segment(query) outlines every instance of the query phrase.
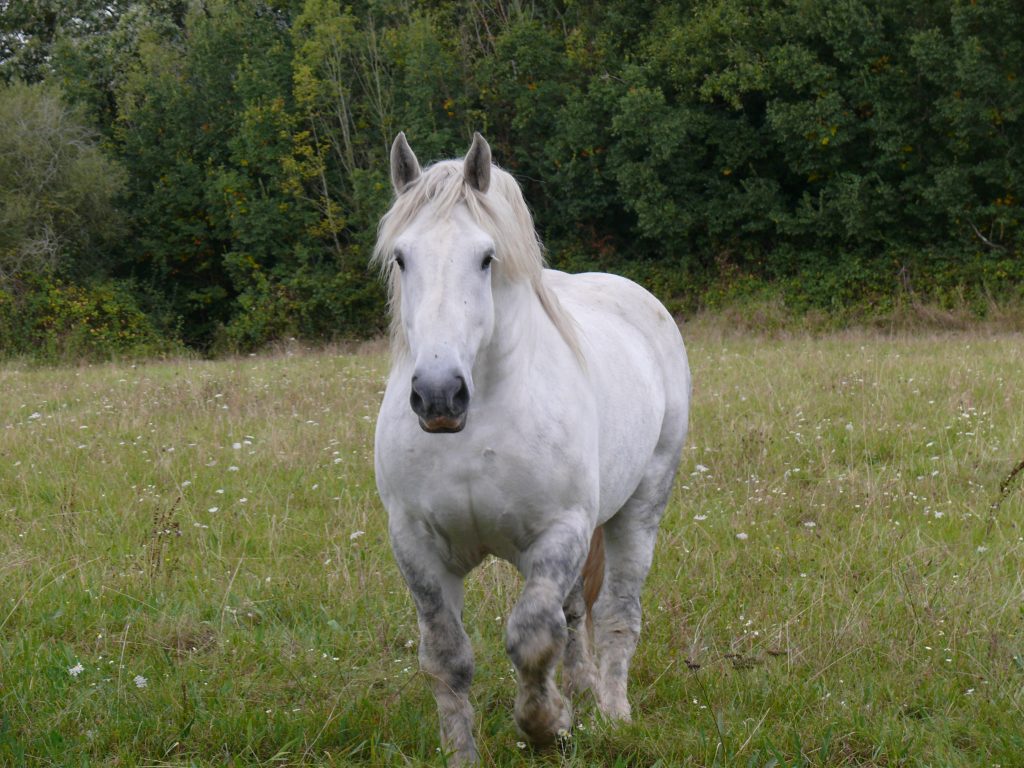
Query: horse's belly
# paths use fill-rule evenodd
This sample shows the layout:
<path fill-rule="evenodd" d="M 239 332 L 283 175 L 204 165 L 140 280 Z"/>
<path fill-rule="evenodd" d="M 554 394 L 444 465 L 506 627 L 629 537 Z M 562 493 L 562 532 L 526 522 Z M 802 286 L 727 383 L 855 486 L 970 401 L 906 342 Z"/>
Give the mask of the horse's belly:
<path fill-rule="evenodd" d="M 599 435 L 600 523 L 608 519 L 634 494 L 659 450 L 677 453 L 686 432 L 690 382 L 685 350 L 675 322 L 665 308 L 645 290 L 627 279 L 605 274 L 570 275 L 546 270 L 545 279 L 580 327 L 587 359 L 587 373 L 596 402 Z"/>
<path fill-rule="evenodd" d="M 665 399 L 660 387 L 649 381 L 638 382 L 623 374 L 616 363 L 611 365 L 605 380 L 602 399 L 608 405 L 600 410 L 600 445 L 599 456 L 600 478 L 600 506 L 599 519 L 602 523 L 616 513 L 634 493 L 644 476 L 659 440 L 665 409 Z M 617 360 L 629 359 L 630 355 L 625 353 Z"/>

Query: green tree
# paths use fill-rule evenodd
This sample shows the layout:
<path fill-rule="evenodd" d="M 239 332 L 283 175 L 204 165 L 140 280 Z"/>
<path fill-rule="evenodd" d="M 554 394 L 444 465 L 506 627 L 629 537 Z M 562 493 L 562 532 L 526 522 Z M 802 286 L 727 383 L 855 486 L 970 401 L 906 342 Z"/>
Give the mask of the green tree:
<path fill-rule="evenodd" d="M 129 3 L 118 0 L 0 0 L 0 80 L 6 81 L 39 82 L 51 74 L 54 56 L 65 40 L 85 40 L 103 35 L 111 30 Z"/>
<path fill-rule="evenodd" d="M 45 85 L 14 84 L 0 88 L 0 170 L 0 282 L 7 285 L 18 276 L 59 272 L 82 276 L 101 274 L 109 264 L 105 249 L 123 231 L 121 218 L 113 201 L 125 184 L 125 172 L 99 149 L 97 133 L 89 127 L 82 110 L 65 104 L 56 88 Z"/>
<path fill-rule="evenodd" d="M 520 179 L 555 266 L 616 271 L 644 281 L 678 310 L 750 286 L 773 285 L 796 307 L 883 307 L 902 291 L 938 298 L 1023 295 L 1024 133 L 1024 7 L 1013 0 L 799 0 L 692 0 L 670 4 L 639 0 L 600 3 L 362 0 L 342 5 L 324 0 L 154 0 L 145 3 L 41 0 L 0 0 L 0 82 L 43 82 L 59 89 L 95 158 L 114 157 L 125 174 L 101 169 L 88 220 L 68 226 L 86 203 L 36 205 L 4 188 L 6 230 L 0 234 L 7 271 L 55 269 L 70 283 L 59 295 L 74 296 L 90 269 L 113 275 L 148 310 L 198 348 L 251 348 L 286 334 L 318 339 L 377 332 L 383 312 L 381 288 L 365 266 L 379 218 L 391 197 L 386 158 L 394 133 L 404 129 L 425 162 L 462 153 L 474 129 L 486 132 L 498 161 Z M 65 193 L 41 184 L 34 200 L 56 200 Z M 0 137 L 7 147 L 29 140 L 16 130 Z M 30 160 L 15 151 L 3 160 L 9 168 Z M 49 125 L 31 140 L 48 147 Z M 124 237 L 103 239 L 125 221 Z M 12 108 L 5 120 L 15 126 L 22 113 Z"/>
<path fill-rule="evenodd" d="M 245 284 L 247 259 L 255 259 L 264 267 L 277 256 L 276 247 L 295 242 L 289 196 L 279 188 L 277 151 L 288 147 L 289 93 L 287 18 L 261 3 L 209 3 L 185 15 L 181 27 L 167 14 L 148 12 L 124 19 L 131 35 L 122 49 L 122 76 L 117 88 L 118 115 L 114 136 L 132 176 L 126 203 L 137 235 L 124 269 L 148 285 L 159 285 L 176 313 L 184 319 L 183 332 L 188 343 L 208 346 L 217 328 L 229 321 L 235 309 L 233 301 Z M 258 232 L 250 231 L 258 218 Z"/>

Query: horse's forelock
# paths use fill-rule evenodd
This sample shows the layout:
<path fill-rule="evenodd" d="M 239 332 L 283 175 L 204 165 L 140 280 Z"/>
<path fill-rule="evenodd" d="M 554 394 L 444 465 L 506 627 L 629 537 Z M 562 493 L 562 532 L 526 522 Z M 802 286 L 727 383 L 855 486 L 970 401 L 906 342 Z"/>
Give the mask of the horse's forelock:
<path fill-rule="evenodd" d="M 446 218 L 457 205 L 464 202 L 474 221 L 493 238 L 500 253 L 501 270 L 510 279 L 533 279 L 544 267 L 542 250 L 534 229 L 533 222 L 518 184 L 510 174 L 495 166 L 489 192 L 484 194 L 472 189 L 464 180 L 461 160 L 437 162 L 425 170 L 420 177 L 396 197 L 390 209 L 380 222 L 372 263 L 387 272 L 390 268 L 390 255 L 397 237 L 410 226 L 417 214 L 425 207 L 432 207 L 437 218 Z"/>

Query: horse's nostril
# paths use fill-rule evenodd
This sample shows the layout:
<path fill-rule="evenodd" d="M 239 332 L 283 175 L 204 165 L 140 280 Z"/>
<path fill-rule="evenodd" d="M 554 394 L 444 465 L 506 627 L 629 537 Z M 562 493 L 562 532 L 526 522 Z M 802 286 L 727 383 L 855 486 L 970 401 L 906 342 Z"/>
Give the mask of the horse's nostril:
<path fill-rule="evenodd" d="M 410 404 L 413 411 L 418 414 L 422 415 L 425 413 L 424 400 L 415 387 L 415 380 L 414 378 L 413 388 L 410 397 Z"/>
<path fill-rule="evenodd" d="M 451 409 L 454 415 L 460 415 L 465 412 L 468 408 L 470 398 L 468 388 L 463 377 L 459 376 L 457 379 L 459 383 L 459 387 L 452 398 L 451 405 Z"/>

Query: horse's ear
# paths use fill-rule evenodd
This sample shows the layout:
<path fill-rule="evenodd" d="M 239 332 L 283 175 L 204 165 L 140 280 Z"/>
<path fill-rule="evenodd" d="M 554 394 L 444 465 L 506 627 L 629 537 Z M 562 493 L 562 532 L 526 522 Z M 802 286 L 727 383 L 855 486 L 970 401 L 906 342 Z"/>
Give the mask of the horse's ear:
<path fill-rule="evenodd" d="M 399 132 L 392 145 L 390 153 L 390 161 L 391 179 L 396 193 L 400 194 L 411 184 L 419 178 L 421 171 L 419 163 L 406 138 L 404 132 Z"/>
<path fill-rule="evenodd" d="M 479 132 L 474 132 L 472 144 L 464 160 L 464 174 L 466 182 L 473 188 L 482 193 L 486 193 L 489 187 L 491 175 L 491 151 L 487 142 Z"/>

